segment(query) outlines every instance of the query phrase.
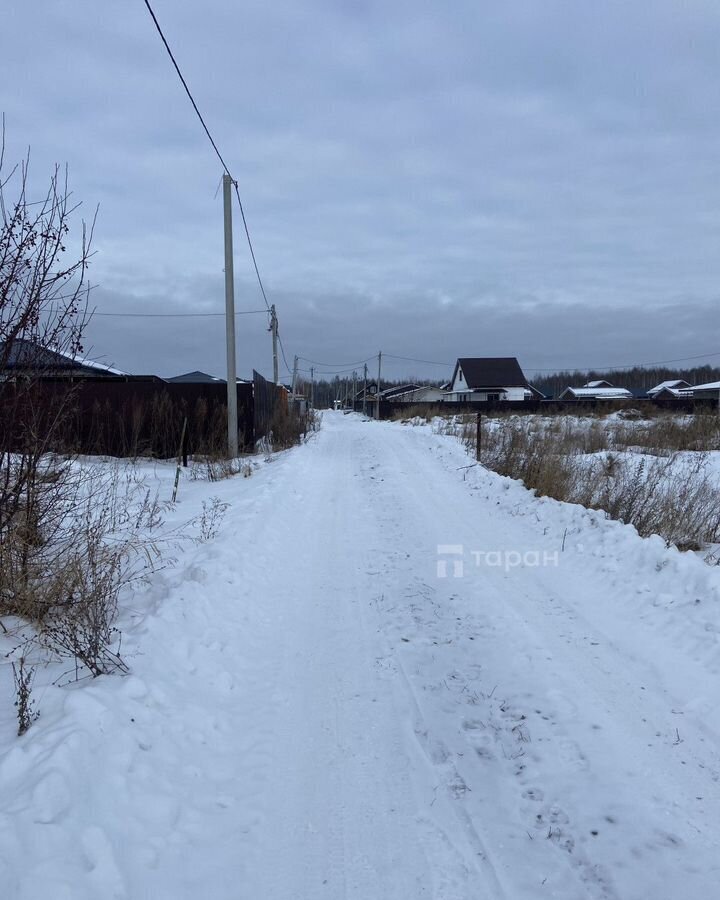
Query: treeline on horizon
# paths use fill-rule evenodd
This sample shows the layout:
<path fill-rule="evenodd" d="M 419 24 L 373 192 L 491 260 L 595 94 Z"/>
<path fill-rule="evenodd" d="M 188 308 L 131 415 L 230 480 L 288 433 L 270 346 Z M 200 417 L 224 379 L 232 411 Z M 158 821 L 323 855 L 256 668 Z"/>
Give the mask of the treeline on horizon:
<path fill-rule="evenodd" d="M 636 367 L 622 371 L 604 370 L 588 370 L 560 371 L 533 377 L 527 372 L 529 382 L 548 397 L 556 397 L 569 386 L 578 387 L 590 381 L 604 380 L 617 387 L 626 388 L 634 392 L 647 390 L 664 381 L 682 379 L 693 385 L 720 381 L 720 367 L 704 365 L 685 369 L 664 367 Z M 319 408 L 331 407 L 336 399 L 342 401 L 352 396 L 353 378 L 337 377 L 331 380 L 316 380 L 314 386 L 315 406 Z M 442 380 L 413 377 L 402 379 L 381 379 L 381 390 L 411 383 L 415 384 L 441 386 Z M 302 381 L 297 387 L 310 397 L 310 381 Z M 355 382 L 356 392 L 362 388 L 362 380 Z"/>
<path fill-rule="evenodd" d="M 665 381 L 683 379 L 691 385 L 720 381 L 720 368 L 708 365 L 689 368 L 649 367 L 637 367 L 620 371 L 607 370 L 565 371 L 529 377 L 530 383 L 547 396 L 557 397 L 567 386 L 578 387 L 590 381 L 604 380 L 617 387 L 627 388 L 632 391 L 646 391 Z"/>

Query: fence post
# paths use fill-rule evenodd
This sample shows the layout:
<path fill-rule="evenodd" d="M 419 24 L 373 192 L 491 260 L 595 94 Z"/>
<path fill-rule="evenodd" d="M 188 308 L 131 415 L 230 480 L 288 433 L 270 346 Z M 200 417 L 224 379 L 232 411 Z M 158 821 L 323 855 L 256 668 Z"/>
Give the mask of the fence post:
<path fill-rule="evenodd" d="M 481 452 L 482 448 L 481 443 L 481 421 L 482 417 L 479 411 L 477 415 L 476 432 L 476 459 L 479 463 L 481 460 Z"/>

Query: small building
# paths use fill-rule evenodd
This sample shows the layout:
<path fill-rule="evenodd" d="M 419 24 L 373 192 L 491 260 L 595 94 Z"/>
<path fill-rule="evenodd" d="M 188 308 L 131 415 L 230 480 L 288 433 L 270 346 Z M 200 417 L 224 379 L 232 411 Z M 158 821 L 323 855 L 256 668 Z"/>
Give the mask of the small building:
<path fill-rule="evenodd" d="M 588 384 L 580 388 L 570 387 L 566 388 L 559 396 L 559 400 L 626 400 L 633 399 L 633 395 L 631 391 L 627 389 L 618 387 L 610 386 L 606 382 L 593 388 Z"/>
<path fill-rule="evenodd" d="M 682 397 L 689 399 L 703 399 L 720 400 L 720 381 L 719 381 L 694 386 L 682 392 Z"/>
<path fill-rule="evenodd" d="M 529 384 L 523 373 L 516 357 L 505 357 L 501 358 L 457 358 L 449 389 L 445 394 L 446 401 L 491 403 L 504 401 L 519 402 L 530 399 L 542 399 L 543 395 Z"/>
<path fill-rule="evenodd" d="M 659 398 L 666 399 L 687 399 L 680 392 L 690 390 L 691 386 L 685 381 L 681 379 L 664 381 L 647 391 L 647 396 L 653 399 Z"/>

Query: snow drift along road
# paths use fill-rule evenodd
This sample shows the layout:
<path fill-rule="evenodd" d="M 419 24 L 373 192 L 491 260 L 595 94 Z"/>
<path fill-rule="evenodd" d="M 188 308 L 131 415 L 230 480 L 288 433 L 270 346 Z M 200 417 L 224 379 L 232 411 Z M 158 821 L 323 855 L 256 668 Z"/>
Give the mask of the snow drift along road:
<path fill-rule="evenodd" d="M 520 486 L 474 467 L 454 440 L 414 428 L 330 413 L 312 442 L 279 457 L 248 480 L 182 486 L 186 503 L 216 493 L 232 505 L 218 538 L 184 556 L 181 567 L 157 577 L 150 599 L 157 607 L 128 633 L 133 675 L 47 692 L 42 718 L 24 739 L 10 742 L 11 719 L 2 719 L 5 753 L 0 764 L 0 886 L 14 900 L 157 900 L 206 897 L 212 900 L 363 900 L 593 898 L 636 900 L 716 896 L 720 875 L 719 572 L 595 513 L 533 497 Z"/>

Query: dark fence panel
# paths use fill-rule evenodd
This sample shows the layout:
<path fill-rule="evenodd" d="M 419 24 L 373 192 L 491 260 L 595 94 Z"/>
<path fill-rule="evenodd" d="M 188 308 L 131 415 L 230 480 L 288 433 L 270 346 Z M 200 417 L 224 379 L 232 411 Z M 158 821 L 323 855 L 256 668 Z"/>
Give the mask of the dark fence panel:
<path fill-rule="evenodd" d="M 227 446 L 226 386 L 222 384 L 194 384 L 170 383 L 154 378 L 130 378 L 116 381 L 87 379 L 70 385 L 66 379 L 41 379 L 28 390 L 5 382 L 0 397 L 0 430 L 18 430 L 24 421 L 37 420 L 37 409 L 58 409 L 62 397 L 64 403 L 62 420 L 58 422 L 54 444 L 57 449 L 71 449 L 81 453 L 120 456 L 146 455 L 162 458 L 174 457 L 180 448 L 183 422 L 188 419 L 184 447 L 188 453 L 224 453 Z M 239 384 L 237 388 L 239 437 L 241 446 L 248 449 L 254 446 L 255 436 L 253 384 Z M 16 402 L 18 396 L 25 409 L 18 409 Z"/>
<path fill-rule="evenodd" d="M 279 404 L 287 404 L 287 391 L 282 387 L 267 380 L 253 369 L 254 409 L 254 437 L 255 441 L 269 434 Z"/>

